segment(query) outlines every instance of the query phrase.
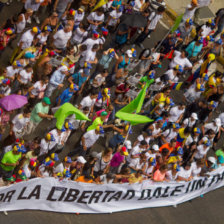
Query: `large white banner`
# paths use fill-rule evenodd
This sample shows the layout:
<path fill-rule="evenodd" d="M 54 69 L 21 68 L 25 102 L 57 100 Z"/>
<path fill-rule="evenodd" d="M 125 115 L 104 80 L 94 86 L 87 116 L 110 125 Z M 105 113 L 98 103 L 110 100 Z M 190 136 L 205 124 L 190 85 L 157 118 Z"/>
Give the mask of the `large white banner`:
<path fill-rule="evenodd" d="M 204 177 L 195 179 L 189 182 L 167 183 L 154 183 L 151 181 L 145 181 L 141 184 L 106 184 L 102 185 L 79 183 L 72 181 L 60 181 L 54 178 L 38 178 L 12 185 L 8 187 L 4 187 L 0 188 L 0 211 L 4 211 L 30 209 L 70 213 L 109 213 L 143 208 L 176 205 L 192 199 L 213 190 L 223 186 L 224 184 L 224 167 L 222 167 L 212 173 L 208 178 Z"/>

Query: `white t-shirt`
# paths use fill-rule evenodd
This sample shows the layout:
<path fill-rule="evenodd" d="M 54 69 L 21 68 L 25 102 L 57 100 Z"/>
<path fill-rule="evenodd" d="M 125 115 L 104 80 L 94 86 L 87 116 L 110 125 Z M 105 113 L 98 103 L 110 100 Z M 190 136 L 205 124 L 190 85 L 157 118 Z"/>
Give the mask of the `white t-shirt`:
<path fill-rule="evenodd" d="M 171 61 L 169 66 L 171 67 L 169 68 L 173 68 L 177 65 L 181 65 L 183 68 L 187 67 L 191 68 L 189 67 L 192 67 L 192 64 L 186 57 L 184 58 L 181 57 L 181 52 L 177 51 L 174 51 L 174 57 L 172 61 Z"/>
<path fill-rule="evenodd" d="M 208 123 L 204 125 L 205 134 L 209 129 L 211 129 L 216 133 L 219 131 L 219 127 L 213 124 L 215 123 L 212 122 L 210 123 Z"/>
<path fill-rule="evenodd" d="M 177 172 L 174 176 L 172 173 L 172 170 L 168 170 L 166 173 L 166 178 L 171 181 L 175 181 L 177 177 Z"/>
<path fill-rule="evenodd" d="M 156 12 L 152 12 L 148 20 L 150 20 L 151 21 L 147 28 L 150 30 L 154 30 L 156 28 L 157 24 L 159 21 L 163 16 L 155 13 Z"/>
<path fill-rule="evenodd" d="M 48 38 L 48 35 L 45 36 L 41 34 L 40 33 L 37 37 L 39 40 L 40 45 L 41 44 L 45 44 Z"/>
<path fill-rule="evenodd" d="M 47 85 L 45 83 L 42 87 L 41 81 L 37 81 L 33 86 L 35 88 L 31 90 L 31 94 L 35 96 L 39 96 L 37 95 L 41 92 L 44 92 L 46 88 Z"/>
<path fill-rule="evenodd" d="M 29 164 L 25 164 L 27 165 L 24 165 L 23 170 L 27 178 L 30 178 L 31 176 L 31 171 L 28 167 Z"/>
<path fill-rule="evenodd" d="M 179 176 L 187 179 L 188 178 L 191 176 L 192 172 L 191 168 L 188 170 L 186 170 L 182 167 L 181 167 L 179 172 L 177 174 L 177 178 Z"/>
<path fill-rule="evenodd" d="M 205 25 L 204 25 L 200 28 L 204 31 L 201 32 L 201 36 L 204 38 L 210 34 L 212 30 L 211 28 Z"/>
<path fill-rule="evenodd" d="M 56 146 L 57 142 L 55 141 L 53 141 L 47 142 L 44 137 L 41 141 L 40 146 L 40 152 L 39 156 L 47 153 Z"/>
<path fill-rule="evenodd" d="M 22 131 L 23 129 L 30 120 L 30 118 L 25 118 L 22 113 L 21 114 L 17 114 L 13 119 L 12 121 L 13 125 L 13 131 L 15 132 Z"/>
<path fill-rule="evenodd" d="M 96 56 L 96 52 L 91 51 L 93 50 L 87 50 L 89 51 L 85 51 L 85 53 L 81 59 L 80 59 L 79 63 L 81 67 L 83 67 L 85 62 L 94 61 Z"/>
<path fill-rule="evenodd" d="M 174 106 L 176 107 L 171 108 L 170 112 L 170 116 L 169 121 L 172 122 L 176 122 L 183 113 L 184 113 L 185 109 L 181 110 L 177 107 L 179 106 Z"/>
<path fill-rule="evenodd" d="M 194 9 L 190 10 L 189 9 L 193 7 L 191 6 L 193 5 L 189 4 L 187 6 L 184 14 L 182 20 L 185 21 L 188 19 L 191 19 L 194 15 L 195 11 L 197 8 L 196 6 Z"/>
<path fill-rule="evenodd" d="M 142 2 L 139 0 L 135 0 L 135 4 L 133 8 L 135 11 L 140 11 L 141 8 L 145 2 L 145 0 L 142 1 Z"/>
<path fill-rule="evenodd" d="M 224 113 L 221 113 L 218 118 L 222 119 L 221 120 L 221 125 L 224 126 Z"/>
<path fill-rule="evenodd" d="M 174 75 L 174 73 L 173 69 L 170 69 L 166 72 L 165 73 L 169 78 L 169 80 L 175 83 L 178 82 L 179 78 L 178 77 Z"/>
<path fill-rule="evenodd" d="M 63 172 L 65 168 L 63 163 L 62 162 L 60 163 L 54 168 L 54 172 L 55 174 L 59 173 L 63 173 Z"/>
<path fill-rule="evenodd" d="M 46 170 L 45 169 L 46 166 L 43 164 L 39 166 L 39 170 L 42 176 L 45 177 L 50 177 L 50 173 Z"/>
<path fill-rule="evenodd" d="M 91 130 L 85 133 L 83 136 L 85 139 L 85 146 L 88 148 L 92 147 L 98 139 L 100 136 L 99 134 L 96 134 L 95 129 L 93 130 Z M 82 141 L 80 143 L 82 146 Z"/>
<path fill-rule="evenodd" d="M 25 9 L 32 9 L 33 11 L 37 11 L 39 9 L 40 5 L 40 4 L 44 2 L 44 0 L 39 0 L 39 1 L 37 4 L 35 0 L 26 0 L 25 5 L 24 4 Z"/>
<path fill-rule="evenodd" d="M 83 12 L 79 14 L 77 9 L 75 12 L 74 20 L 75 22 L 75 26 L 79 25 L 82 20 L 83 20 L 85 13 L 86 12 Z"/>
<path fill-rule="evenodd" d="M 82 43 L 82 44 L 87 46 L 87 50 L 85 51 L 91 50 L 94 44 L 99 44 L 100 40 L 99 38 L 94 40 L 95 39 L 89 38 Z"/>
<path fill-rule="evenodd" d="M 23 84 L 27 84 L 30 80 L 31 83 L 32 79 L 32 76 L 33 72 L 29 72 L 29 74 L 26 70 L 22 70 L 21 72 L 20 70 L 19 76 L 20 74 L 20 79 Z"/>
<path fill-rule="evenodd" d="M 98 82 L 96 83 L 98 84 L 92 84 L 92 86 L 96 88 L 101 86 L 105 81 L 105 76 L 104 78 L 101 74 L 97 74 L 99 75 L 95 75 L 97 76 L 93 79 Z"/>
<path fill-rule="evenodd" d="M 82 108 L 86 107 L 91 108 L 95 103 L 96 99 L 91 99 L 91 97 L 89 96 L 85 96 L 87 97 L 83 98 L 81 102 L 80 101 L 80 106 L 81 104 Z"/>
<path fill-rule="evenodd" d="M 98 153 L 97 156 L 98 160 L 96 162 L 94 166 L 94 171 L 97 172 L 101 170 L 101 171 L 105 169 L 109 164 L 111 159 L 112 159 L 112 153 L 110 159 L 108 162 L 105 162 L 102 158 L 102 153 Z"/>
<path fill-rule="evenodd" d="M 117 12 L 117 10 L 112 10 L 114 11 L 111 11 L 109 15 L 111 16 L 111 18 L 108 24 L 110 26 L 115 26 L 116 25 L 119 18 L 121 17 L 122 13 L 123 12 Z"/>
<path fill-rule="evenodd" d="M 82 43 L 83 39 L 85 39 L 87 37 L 88 33 L 87 31 L 82 32 L 79 27 L 74 31 L 72 38 L 72 40 L 76 42 L 77 44 Z"/>
<path fill-rule="evenodd" d="M 148 135 L 145 139 L 143 135 L 139 135 L 137 138 L 137 139 L 140 143 L 143 139 L 144 140 L 147 142 L 148 145 L 150 141 L 150 137 Z"/>
<path fill-rule="evenodd" d="M 194 87 L 192 87 L 188 89 L 184 94 L 185 97 L 187 102 L 189 103 L 193 103 L 194 102 L 198 99 L 200 98 L 202 92 L 200 91 L 196 91 L 196 88 Z"/>
<path fill-rule="evenodd" d="M 205 148 L 204 145 L 199 145 L 197 148 L 197 150 L 195 156 L 196 159 L 201 159 L 206 155 L 210 148 L 208 147 Z"/>
<path fill-rule="evenodd" d="M 21 70 L 18 68 L 14 69 L 13 66 L 9 66 L 7 67 L 6 68 L 6 77 L 11 78 L 15 76 L 15 74 L 19 72 Z"/>
<path fill-rule="evenodd" d="M 194 162 L 191 164 L 192 176 L 194 176 L 194 177 L 199 175 L 201 172 L 201 167 L 197 167 L 196 162 Z"/>
<path fill-rule="evenodd" d="M 162 134 L 167 142 L 169 142 L 176 137 L 178 133 L 174 131 L 172 130 L 174 129 L 167 129 L 167 130 L 162 133 Z"/>
<path fill-rule="evenodd" d="M 70 32 L 66 32 L 62 29 L 58 31 L 57 31 L 53 37 L 54 39 L 54 43 L 55 47 L 61 49 L 65 48 L 67 44 L 69 39 L 71 38 L 72 34 L 71 30 Z"/>
<path fill-rule="evenodd" d="M 22 43 L 23 43 L 21 47 L 22 51 L 23 50 L 31 46 L 34 38 L 34 36 L 31 31 L 32 31 L 31 29 L 27 31 L 22 35 L 22 36 L 19 42 L 18 43 L 18 47 L 22 41 Z"/>
<path fill-rule="evenodd" d="M 193 120 L 192 122 L 191 118 L 187 118 L 183 121 L 184 127 L 188 127 L 186 126 L 191 127 L 193 127 L 195 125 L 196 121 L 197 120 Z"/>
<path fill-rule="evenodd" d="M 129 167 L 132 167 L 136 169 L 142 169 L 144 167 L 145 163 L 143 162 L 144 163 L 140 163 L 140 158 L 135 158 L 137 159 L 131 159 L 131 161 L 129 165 Z"/>
<path fill-rule="evenodd" d="M 92 14 L 91 12 L 87 18 L 88 20 L 92 21 L 103 22 L 104 20 L 104 14 L 103 14 L 100 16 L 98 16 L 96 12 L 92 12 Z M 96 25 L 90 24 L 90 28 L 92 29 L 96 29 L 98 27 Z"/>

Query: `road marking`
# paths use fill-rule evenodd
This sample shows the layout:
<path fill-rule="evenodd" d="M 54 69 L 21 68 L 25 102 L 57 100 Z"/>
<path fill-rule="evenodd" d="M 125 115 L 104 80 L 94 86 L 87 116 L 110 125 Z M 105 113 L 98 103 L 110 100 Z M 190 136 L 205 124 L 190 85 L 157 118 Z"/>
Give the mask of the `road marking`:
<path fill-rule="evenodd" d="M 165 29 L 169 30 L 171 28 L 169 27 L 165 24 L 165 23 L 160 20 L 159 22 Z"/>

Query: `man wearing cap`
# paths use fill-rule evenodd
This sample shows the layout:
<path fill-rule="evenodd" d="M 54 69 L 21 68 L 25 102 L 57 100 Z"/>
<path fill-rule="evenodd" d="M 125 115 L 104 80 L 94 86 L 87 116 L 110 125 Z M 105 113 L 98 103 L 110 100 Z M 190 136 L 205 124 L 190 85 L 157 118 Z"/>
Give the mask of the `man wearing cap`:
<path fill-rule="evenodd" d="M 72 97 L 79 89 L 79 87 L 75 84 L 70 84 L 70 87 L 64 90 L 61 94 L 57 99 L 57 106 L 63 105 L 65 103 L 70 101 Z"/>
<path fill-rule="evenodd" d="M 1 84 L 0 87 L 0 98 L 2 98 L 2 97 L 10 95 L 11 92 L 10 83 L 11 82 L 10 79 L 6 79 L 8 78 L 4 79 L 3 79 Z"/>
<path fill-rule="evenodd" d="M 2 158 L 0 164 L 0 176 L 3 177 L 4 180 L 11 177 L 16 166 L 18 166 L 22 155 L 22 151 L 20 147 L 16 145 L 15 145 L 11 151 L 5 153 Z"/>
<path fill-rule="evenodd" d="M 180 76 L 183 72 L 183 67 L 180 65 L 176 65 L 174 68 L 170 69 L 165 72 L 163 77 L 162 78 L 164 81 L 170 85 L 174 84 L 172 83 L 177 83 L 179 80 L 179 74 Z"/>
<path fill-rule="evenodd" d="M 50 97 L 51 97 L 52 94 L 54 90 L 58 88 L 59 89 L 63 87 L 64 86 L 63 83 L 65 76 L 69 75 L 68 74 L 68 70 L 67 66 L 63 65 L 64 66 L 59 67 L 52 75 L 51 77 L 45 93 L 45 96 Z"/>
<path fill-rule="evenodd" d="M 192 113 L 190 117 L 191 118 L 187 118 L 183 121 L 182 126 L 183 127 L 185 128 L 186 127 L 194 128 L 195 127 L 197 123 L 198 117 L 196 113 Z"/>
<path fill-rule="evenodd" d="M 54 171 L 53 171 L 56 176 L 57 174 L 58 173 L 63 173 L 63 172 L 65 169 L 70 171 L 70 167 L 72 163 L 72 159 L 70 157 L 66 156 L 63 161 L 64 162 L 59 163 L 54 169 Z"/>
<path fill-rule="evenodd" d="M 87 46 L 87 51 L 92 49 L 92 48 L 94 44 L 99 44 L 100 42 L 99 36 L 100 38 L 100 36 L 98 32 L 94 30 L 93 32 L 92 30 L 92 36 L 84 41 L 82 44 Z"/>
<path fill-rule="evenodd" d="M 42 102 L 36 104 L 36 105 L 33 109 L 31 113 L 30 121 L 28 126 L 27 134 L 31 134 L 36 128 L 38 125 L 43 119 L 44 118 L 52 119 L 55 117 L 52 115 L 48 115 L 49 110 L 49 106 L 51 103 L 50 99 L 48 97 L 44 97 L 42 101 Z"/>
<path fill-rule="evenodd" d="M 84 19 L 85 13 L 85 8 L 82 6 L 80 7 L 75 11 L 74 20 L 75 24 L 74 22 L 74 30 L 79 26 L 80 22 Z"/>
<path fill-rule="evenodd" d="M 91 130 L 86 132 L 82 137 L 81 140 L 80 145 L 67 155 L 69 156 L 73 156 L 77 154 L 78 154 L 85 157 L 88 154 L 95 143 L 102 134 L 104 134 L 104 130 L 103 130 L 102 126 L 97 126 L 96 129 Z"/>

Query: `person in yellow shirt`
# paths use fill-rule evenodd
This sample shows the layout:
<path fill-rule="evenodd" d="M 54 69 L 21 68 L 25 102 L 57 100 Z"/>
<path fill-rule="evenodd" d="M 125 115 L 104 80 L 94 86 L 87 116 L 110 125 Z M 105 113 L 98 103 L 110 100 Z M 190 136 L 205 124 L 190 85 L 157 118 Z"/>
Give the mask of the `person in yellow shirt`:
<path fill-rule="evenodd" d="M 143 179 L 144 179 L 142 175 L 144 173 L 140 170 L 139 169 L 136 173 L 132 173 L 128 179 L 129 183 L 129 184 L 138 183 L 142 183 Z"/>

